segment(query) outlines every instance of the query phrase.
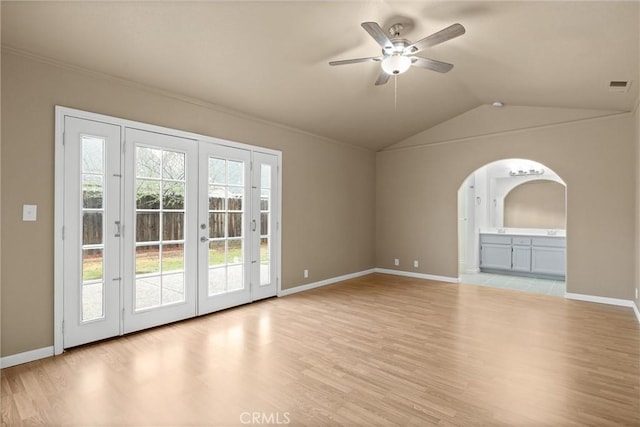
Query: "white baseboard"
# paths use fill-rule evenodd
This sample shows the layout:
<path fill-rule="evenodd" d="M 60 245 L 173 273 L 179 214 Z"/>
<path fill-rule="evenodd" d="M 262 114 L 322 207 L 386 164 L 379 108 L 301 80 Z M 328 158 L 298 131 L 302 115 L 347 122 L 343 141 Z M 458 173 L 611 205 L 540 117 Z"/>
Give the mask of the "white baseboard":
<path fill-rule="evenodd" d="M 54 355 L 54 349 L 53 345 L 48 347 L 42 348 L 29 351 L 8 356 L 2 357 L 0 360 L 0 368 L 5 368 L 49 357 Z"/>
<path fill-rule="evenodd" d="M 420 273 L 410 272 L 397 270 L 378 268 L 374 268 L 375 272 L 379 273 L 403 276 L 423 279 L 439 281 L 451 283 L 459 283 L 459 278 L 458 278 Z"/>
<path fill-rule="evenodd" d="M 620 306 L 632 307 L 633 301 L 629 300 L 619 299 L 606 297 L 596 296 L 584 294 L 580 294 L 565 292 L 565 298 L 570 299 L 598 303 Z"/>
<path fill-rule="evenodd" d="M 362 271 L 345 275 L 332 278 L 304 285 L 282 290 L 278 294 L 279 297 L 285 296 L 313 289 L 319 287 L 324 286 L 351 279 L 363 276 L 374 273 L 376 269 L 370 269 Z"/>
<path fill-rule="evenodd" d="M 598 303 L 620 306 L 629 307 L 633 308 L 634 312 L 639 323 L 640 323 L 640 312 L 634 302 L 635 301 L 607 297 L 595 296 L 583 294 L 569 293 L 565 293 L 565 298 L 575 300 Z"/>

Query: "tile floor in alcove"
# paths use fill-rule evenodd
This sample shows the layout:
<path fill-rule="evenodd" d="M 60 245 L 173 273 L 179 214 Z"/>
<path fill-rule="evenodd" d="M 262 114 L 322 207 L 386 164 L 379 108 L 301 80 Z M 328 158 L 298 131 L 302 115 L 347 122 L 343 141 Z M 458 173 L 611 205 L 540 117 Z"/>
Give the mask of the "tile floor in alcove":
<path fill-rule="evenodd" d="M 500 275 L 491 273 L 478 273 L 474 274 L 460 274 L 460 283 L 472 284 L 476 285 L 515 290 L 533 293 L 564 297 L 566 289 L 566 285 L 565 281 L 504 275 Z"/>

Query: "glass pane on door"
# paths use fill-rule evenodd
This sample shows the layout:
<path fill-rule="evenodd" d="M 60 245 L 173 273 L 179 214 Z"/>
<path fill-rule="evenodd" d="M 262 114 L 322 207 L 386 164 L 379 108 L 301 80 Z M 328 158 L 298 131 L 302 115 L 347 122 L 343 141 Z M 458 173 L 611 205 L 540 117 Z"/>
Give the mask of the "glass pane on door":
<path fill-rule="evenodd" d="M 270 225 L 271 217 L 271 182 L 272 166 L 268 164 L 261 164 L 260 197 L 260 274 L 260 285 L 263 286 L 271 284 L 271 252 L 270 248 L 271 238 L 271 229 Z"/>
<path fill-rule="evenodd" d="M 243 255 L 245 240 L 244 222 L 245 218 L 245 205 L 244 201 L 245 187 L 245 163 L 241 161 L 230 160 L 222 158 L 210 157 L 208 164 L 208 220 L 209 224 L 208 289 L 208 296 L 217 295 L 244 289 L 244 262 Z"/>
<path fill-rule="evenodd" d="M 135 245 L 135 310 L 138 311 L 165 306 L 185 301 L 185 200 L 186 176 L 185 153 L 153 147 L 138 146 L 136 148 L 135 164 L 136 184 L 135 198 L 136 214 Z"/>
<path fill-rule="evenodd" d="M 105 213 L 104 209 L 105 153 L 105 138 L 83 135 L 81 139 L 82 179 L 82 276 L 81 295 L 81 315 L 82 323 L 104 318 L 104 251 L 105 247 L 104 242 L 105 231 L 103 218 Z"/>

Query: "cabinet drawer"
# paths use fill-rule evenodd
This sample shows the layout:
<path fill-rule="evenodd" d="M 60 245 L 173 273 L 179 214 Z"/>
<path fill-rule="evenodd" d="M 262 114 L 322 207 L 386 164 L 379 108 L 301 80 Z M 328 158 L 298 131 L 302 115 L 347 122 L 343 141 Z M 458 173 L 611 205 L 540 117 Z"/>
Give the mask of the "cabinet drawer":
<path fill-rule="evenodd" d="M 562 237 L 532 237 L 532 244 L 533 246 L 556 247 L 560 247 L 562 248 L 566 247 L 566 238 Z"/>
<path fill-rule="evenodd" d="M 509 236 L 495 235 L 485 234 L 481 234 L 480 237 L 480 242 L 482 243 L 497 244 L 502 244 L 511 245 L 511 237 Z"/>
<path fill-rule="evenodd" d="M 513 245 L 530 245 L 531 243 L 531 239 L 530 237 L 526 237 L 517 236 L 513 237 Z"/>

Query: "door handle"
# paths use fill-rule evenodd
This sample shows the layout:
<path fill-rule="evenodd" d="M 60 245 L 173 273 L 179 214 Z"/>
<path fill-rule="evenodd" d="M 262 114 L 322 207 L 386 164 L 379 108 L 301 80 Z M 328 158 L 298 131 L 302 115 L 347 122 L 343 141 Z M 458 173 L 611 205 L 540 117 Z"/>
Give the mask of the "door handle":
<path fill-rule="evenodd" d="M 253 220 L 252 221 L 252 231 L 256 231 L 256 228 L 257 224 L 255 219 Z"/>
<path fill-rule="evenodd" d="M 114 237 L 120 237 L 121 235 L 121 222 L 119 221 L 115 221 L 115 226 Z"/>
<path fill-rule="evenodd" d="M 201 242 L 204 243 L 209 241 L 209 238 L 206 236 L 202 236 L 200 239 Z"/>

